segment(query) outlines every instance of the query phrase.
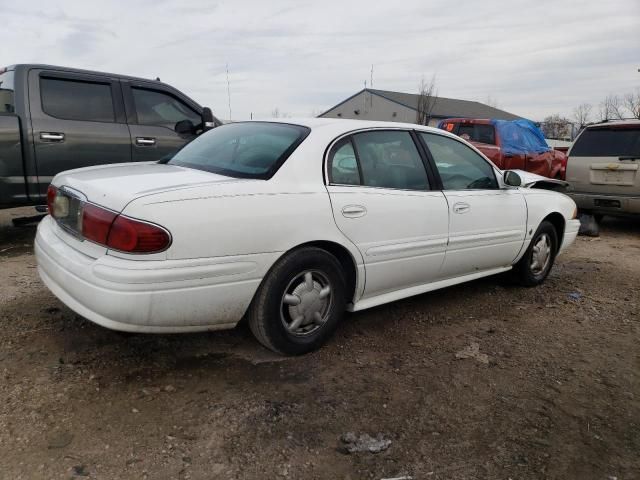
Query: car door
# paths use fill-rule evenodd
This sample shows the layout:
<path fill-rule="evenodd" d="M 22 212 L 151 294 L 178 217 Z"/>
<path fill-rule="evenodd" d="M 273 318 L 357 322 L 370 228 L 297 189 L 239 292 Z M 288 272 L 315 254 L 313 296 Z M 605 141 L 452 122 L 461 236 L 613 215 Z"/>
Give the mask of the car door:
<path fill-rule="evenodd" d="M 156 161 L 172 155 L 196 136 L 195 129 L 202 121 L 199 107 L 172 90 L 167 89 L 164 85 L 135 81 L 123 81 L 123 89 L 132 145 L 132 161 Z M 192 131 L 182 133 L 176 132 L 176 123 L 185 121 L 189 121 L 193 127 Z"/>
<path fill-rule="evenodd" d="M 448 203 L 449 215 L 449 241 L 443 268 L 443 276 L 454 277 L 511 265 L 522 248 L 526 231 L 527 210 L 525 200 L 519 189 L 499 187 L 493 166 L 484 157 L 462 142 L 452 137 L 432 133 L 420 132 L 419 136 L 425 144 L 441 180 L 443 191 Z"/>
<path fill-rule="evenodd" d="M 131 150 L 129 132 L 126 122 L 119 83 L 117 79 L 106 76 L 40 69 L 32 69 L 28 75 L 31 121 L 34 150 L 37 165 L 38 191 L 41 198 L 45 197 L 48 186 L 54 176 L 61 171 L 101 164 L 127 162 L 131 160 Z"/>
<path fill-rule="evenodd" d="M 448 237 L 448 217 L 447 204 L 442 192 L 431 189 L 426 165 L 418 150 L 413 133 L 406 130 L 369 130 L 342 138 L 331 147 L 327 160 L 328 189 L 336 223 L 341 231 L 355 244 L 362 254 L 366 271 L 366 281 L 363 298 L 371 297 L 436 280 L 440 277 Z"/>

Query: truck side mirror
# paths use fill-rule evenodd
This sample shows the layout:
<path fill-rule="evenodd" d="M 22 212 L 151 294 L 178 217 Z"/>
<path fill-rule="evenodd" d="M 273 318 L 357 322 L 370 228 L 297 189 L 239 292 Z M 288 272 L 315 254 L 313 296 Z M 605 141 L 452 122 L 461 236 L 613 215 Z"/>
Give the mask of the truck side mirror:
<path fill-rule="evenodd" d="M 201 114 L 202 122 L 202 128 L 203 132 L 214 128 L 216 125 L 214 121 L 213 113 L 209 107 L 204 107 Z"/>
<path fill-rule="evenodd" d="M 504 184 L 508 186 L 516 187 L 520 187 L 522 184 L 522 180 L 519 174 L 514 171 L 508 170 L 504 172 L 503 177 Z"/>
<path fill-rule="evenodd" d="M 175 132 L 182 135 L 187 134 L 195 134 L 196 128 L 192 121 L 188 119 L 184 119 L 176 123 L 174 128 Z"/>

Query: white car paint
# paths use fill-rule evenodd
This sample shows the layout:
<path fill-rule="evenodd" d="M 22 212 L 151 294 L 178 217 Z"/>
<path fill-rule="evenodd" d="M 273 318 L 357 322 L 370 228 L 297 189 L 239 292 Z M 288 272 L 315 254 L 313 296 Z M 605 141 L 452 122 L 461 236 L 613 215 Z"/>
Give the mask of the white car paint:
<path fill-rule="evenodd" d="M 311 242 L 326 242 L 345 249 L 356 270 L 356 284 L 348 309 L 355 311 L 510 269 L 523 254 L 540 222 L 549 214 L 561 214 L 565 221 L 561 251 L 574 241 L 580 223 L 573 219 L 575 204 L 570 198 L 556 192 L 524 188 L 503 188 L 491 191 L 410 191 L 379 188 L 326 185 L 323 162 L 329 145 L 349 132 L 373 129 L 413 129 L 462 140 L 442 130 L 407 124 L 328 119 L 286 119 L 286 123 L 308 126 L 312 131 L 270 180 L 237 179 L 177 166 L 147 163 L 111 165 L 69 171 L 55 176 L 52 185 L 71 188 L 85 195 L 89 201 L 128 216 L 161 225 L 171 232 L 173 242 L 165 252 L 146 255 L 121 253 L 72 236 L 48 216 L 39 225 L 35 245 L 39 273 L 45 284 L 68 306 L 91 321 L 112 329 L 153 333 L 210 330 L 233 327 L 244 315 L 255 293 L 271 266 L 290 250 Z M 502 172 L 495 170 L 502 188 Z"/>

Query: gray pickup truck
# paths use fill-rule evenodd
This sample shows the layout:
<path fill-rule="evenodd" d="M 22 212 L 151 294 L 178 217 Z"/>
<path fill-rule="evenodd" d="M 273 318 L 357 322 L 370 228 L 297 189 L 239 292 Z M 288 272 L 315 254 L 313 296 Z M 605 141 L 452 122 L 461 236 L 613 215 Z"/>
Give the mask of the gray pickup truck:
<path fill-rule="evenodd" d="M 159 160 L 174 153 L 199 134 L 221 124 L 208 108 L 204 108 L 176 89 L 162 82 L 126 76 L 45 65 L 23 64 L 0 69 L 0 208 L 46 204 L 47 188 L 52 178 L 61 171 L 94 165 L 123 162 Z"/>

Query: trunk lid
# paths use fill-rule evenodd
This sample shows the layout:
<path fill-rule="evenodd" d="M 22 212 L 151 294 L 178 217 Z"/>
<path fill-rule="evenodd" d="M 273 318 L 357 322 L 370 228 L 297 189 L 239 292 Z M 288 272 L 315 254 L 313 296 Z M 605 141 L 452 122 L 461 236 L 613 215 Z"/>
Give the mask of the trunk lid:
<path fill-rule="evenodd" d="M 242 182 L 247 180 L 223 176 L 208 172 L 172 165 L 160 164 L 153 162 L 108 165 L 68 171 L 60 174 L 55 177 L 52 184 L 59 188 L 66 187 L 83 195 L 89 203 L 93 203 L 120 213 L 128 203 L 140 197 L 168 191 L 212 184 Z"/>

